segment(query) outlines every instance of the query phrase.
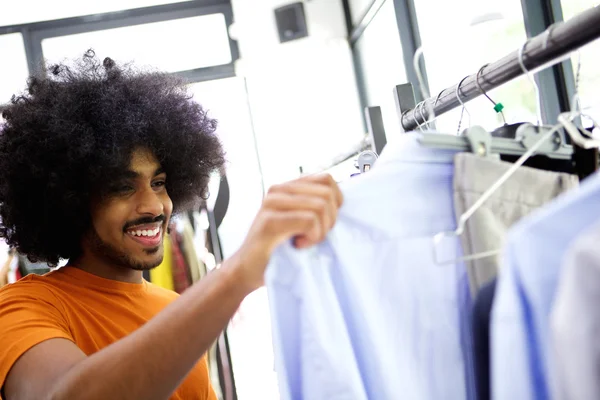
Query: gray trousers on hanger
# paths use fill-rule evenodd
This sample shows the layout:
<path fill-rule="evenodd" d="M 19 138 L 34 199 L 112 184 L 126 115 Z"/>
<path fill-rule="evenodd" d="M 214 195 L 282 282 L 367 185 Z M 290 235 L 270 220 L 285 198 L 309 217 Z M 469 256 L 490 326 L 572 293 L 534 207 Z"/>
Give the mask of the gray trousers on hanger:
<path fill-rule="evenodd" d="M 461 240 L 464 256 L 502 248 L 506 234 L 510 227 L 531 212 L 547 203 L 562 193 L 578 186 L 578 178 L 573 175 L 535 169 L 527 167 L 522 167 L 499 188 L 467 222 Z M 470 153 L 460 153 L 455 156 L 454 191 L 454 208 L 457 221 L 463 213 L 469 209 L 494 182 L 498 179 L 511 167 L 511 163 L 480 157 Z M 476 293 L 479 288 L 497 275 L 499 268 L 499 257 L 495 256 L 466 262 L 472 295 Z"/>

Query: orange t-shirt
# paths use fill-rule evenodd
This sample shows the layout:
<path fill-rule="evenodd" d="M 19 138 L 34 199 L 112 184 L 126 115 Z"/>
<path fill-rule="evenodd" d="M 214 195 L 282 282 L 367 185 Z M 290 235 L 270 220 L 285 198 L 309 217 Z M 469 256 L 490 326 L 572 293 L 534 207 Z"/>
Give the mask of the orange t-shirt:
<path fill-rule="evenodd" d="M 140 284 L 125 283 L 101 278 L 74 267 L 64 267 L 42 276 L 30 275 L 13 284 L 0 288 L 0 389 L 4 384 L 8 373 L 18 358 L 33 346 L 51 338 L 64 338 L 72 341 L 88 356 L 121 339 L 142 326 L 176 298 L 178 294 L 147 282 Z M 210 382 L 206 359 L 202 358 L 173 395 L 170 400 L 217 400 Z"/>

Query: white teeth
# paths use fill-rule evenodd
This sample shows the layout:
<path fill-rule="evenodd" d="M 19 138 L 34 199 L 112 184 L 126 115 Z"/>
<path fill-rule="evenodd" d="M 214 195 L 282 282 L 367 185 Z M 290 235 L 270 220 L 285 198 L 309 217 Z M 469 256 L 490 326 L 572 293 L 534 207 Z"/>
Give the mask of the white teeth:
<path fill-rule="evenodd" d="M 157 228 L 153 230 L 145 230 L 129 231 L 128 233 L 133 236 L 139 236 L 154 237 L 159 234 L 161 228 Z"/>

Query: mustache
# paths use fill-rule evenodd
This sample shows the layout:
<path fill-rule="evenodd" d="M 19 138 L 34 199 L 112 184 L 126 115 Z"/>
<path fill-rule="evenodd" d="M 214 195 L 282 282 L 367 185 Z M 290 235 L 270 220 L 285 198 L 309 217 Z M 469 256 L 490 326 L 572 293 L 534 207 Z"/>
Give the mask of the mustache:
<path fill-rule="evenodd" d="M 164 215 L 160 215 L 156 217 L 143 217 L 133 221 L 126 223 L 123 229 L 124 233 L 128 229 L 132 227 L 137 225 L 150 224 L 158 222 L 162 222 L 166 221 L 166 217 Z"/>

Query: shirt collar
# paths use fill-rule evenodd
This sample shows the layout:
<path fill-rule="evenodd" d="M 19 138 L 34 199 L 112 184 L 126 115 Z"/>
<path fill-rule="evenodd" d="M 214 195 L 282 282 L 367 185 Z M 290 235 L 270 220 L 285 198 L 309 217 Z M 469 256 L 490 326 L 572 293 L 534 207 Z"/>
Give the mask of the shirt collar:
<path fill-rule="evenodd" d="M 375 169 L 379 165 L 383 165 L 400 162 L 405 163 L 422 163 L 445 164 L 453 163 L 454 155 L 458 152 L 455 150 L 447 150 L 425 147 L 420 144 L 419 140 L 426 133 L 418 132 L 410 132 L 393 137 L 382 152 L 374 167 Z"/>

